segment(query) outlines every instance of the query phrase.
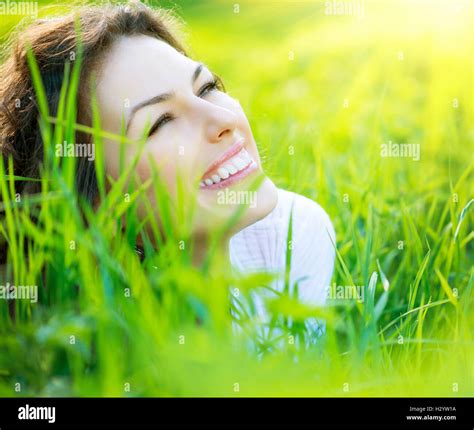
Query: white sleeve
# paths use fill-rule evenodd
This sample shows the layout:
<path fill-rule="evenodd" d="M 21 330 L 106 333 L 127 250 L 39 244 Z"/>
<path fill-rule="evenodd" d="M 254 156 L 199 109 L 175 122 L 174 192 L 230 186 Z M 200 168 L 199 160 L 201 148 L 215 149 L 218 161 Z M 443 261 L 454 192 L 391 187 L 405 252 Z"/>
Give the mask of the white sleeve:
<path fill-rule="evenodd" d="M 292 212 L 292 234 L 291 243 L 292 251 L 290 271 L 290 287 L 298 283 L 298 299 L 303 303 L 314 305 L 324 305 L 326 298 L 327 289 L 330 285 L 334 265 L 335 253 L 335 233 L 331 222 L 325 211 L 315 202 L 305 197 L 282 189 L 278 189 L 278 202 L 276 207 L 267 217 L 244 229 L 232 237 L 230 244 L 230 256 L 232 265 L 238 270 L 244 273 L 262 271 L 278 273 L 279 277 L 271 286 L 279 292 L 283 291 L 286 262 L 286 253 L 288 246 L 288 229 L 290 218 Z M 257 295 L 253 295 L 255 307 L 263 317 L 265 313 L 262 299 Z M 267 291 L 262 291 L 262 296 L 268 296 Z"/>
<path fill-rule="evenodd" d="M 295 195 L 293 207 L 293 223 L 292 252 L 290 276 L 290 285 L 298 284 L 298 295 L 301 302 L 312 305 L 324 305 L 332 277 L 335 257 L 335 232 L 328 215 L 317 203 L 301 195 Z"/>

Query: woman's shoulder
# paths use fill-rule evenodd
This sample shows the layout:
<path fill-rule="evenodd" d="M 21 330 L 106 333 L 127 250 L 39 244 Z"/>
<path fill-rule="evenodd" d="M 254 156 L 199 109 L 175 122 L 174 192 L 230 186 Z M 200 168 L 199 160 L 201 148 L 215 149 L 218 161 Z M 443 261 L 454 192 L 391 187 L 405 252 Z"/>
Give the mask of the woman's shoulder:
<path fill-rule="evenodd" d="M 328 285 L 331 279 L 335 255 L 335 232 L 328 214 L 318 203 L 304 196 L 278 188 L 278 202 L 273 211 L 264 218 L 239 232 L 230 240 L 230 255 L 232 264 L 240 271 L 258 271 L 263 270 L 279 273 L 286 268 L 287 252 L 291 250 L 290 283 L 298 283 L 302 300 L 314 303 L 319 303 L 324 300 L 321 291 L 322 287 Z M 288 236 L 290 220 L 292 225 L 291 237 Z"/>
<path fill-rule="evenodd" d="M 325 236 L 333 242 L 335 241 L 335 232 L 331 221 L 327 213 L 317 202 L 299 194 L 278 188 L 278 201 L 275 207 L 267 216 L 242 230 L 232 237 L 231 242 L 236 249 L 242 241 L 250 240 L 255 237 L 259 238 L 263 238 L 263 233 L 272 235 L 276 238 L 280 239 L 287 236 L 290 219 L 292 223 L 292 237 L 298 237 L 298 240 L 310 239 L 315 234 L 318 236 Z"/>
<path fill-rule="evenodd" d="M 297 222 L 292 222 L 293 226 L 293 231 L 297 233 L 302 232 L 309 232 L 313 231 L 320 232 L 326 230 L 334 239 L 334 230 L 329 216 L 323 208 L 315 201 L 302 195 L 282 189 L 278 189 L 279 207 L 282 216 L 289 221 L 290 217 Z"/>

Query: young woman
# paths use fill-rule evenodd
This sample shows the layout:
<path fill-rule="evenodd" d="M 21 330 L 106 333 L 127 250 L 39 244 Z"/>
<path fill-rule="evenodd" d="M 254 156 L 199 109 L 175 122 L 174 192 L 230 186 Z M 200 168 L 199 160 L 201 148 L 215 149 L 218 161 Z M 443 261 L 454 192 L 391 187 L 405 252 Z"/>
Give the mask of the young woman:
<path fill-rule="evenodd" d="M 240 272 L 264 271 L 278 274 L 272 286 L 277 292 L 283 289 L 287 252 L 290 247 L 292 254 L 289 278 L 291 287 L 298 284 L 298 299 L 305 303 L 322 306 L 331 279 L 334 261 L 334 232 L 328 216 L 318 204 L 302 196 L 280 189 L 263 173 L 257 146 L 245 114 L 238 101 L 224 91 L 219 79 L 203 63 L 188 57 L 173 33 L 174 22 L 163 10 L 153 10 L 139 3 L 123 6 L 113 5 L 85 7 L 66 17 L 38 21 L 21 32 L 1 70 L 0 99 L 2 103 L 0 118 L 1 148 L 4 157 L 13 156 L 15 176 L 38 177 L 43 156 L 43 144 L 38 124 L 39 114 L 27 59 L 27 45 L 31 48 L 40 70 L 52 117 L 56 114 L 66 64 L 78 51 L 75 18 L 79 17 L 82 39 L 83 58 L 78 105 L 78 122 L 91 125 L 90 88 L 95 91 L 103 130 L 119 135 L 124 127 L 129 140 L 138 140 L 147 129 L 146 145 L 138 161 L 136 172 L 143 183 L 152 175 L 153 163 L 173 200 L 177 198 L 177 176 L 197 205 L 190 227 L 198 256 L 205 252 L 212 232 L 228 224 L 239 208 L 236 197 L 244 197 L 245 209 L 226 232 L 222 240 L 221 251 L 227 253 L 234 268 Z M 98 194 L 94 162 L 83 157 L 79 163 L 76 180 L 79 193 L 92 202 L 97 202 Z M 121 173 L 117 142 L 105 139 L 104 144 L 106 174 L 116 179 Z M 33 193 L 39 191 L 38 182 L 18 182 L 18 193 Z M 268 318 L 263 302 L 264 292 L 251 296 L 262 319 Z M 130 163 L 137 151 L 136 145 L 128 145 L 125 152 L 125 164 Z M 77 132 L 76 142 L 91 143 L 91 136 Z M 287 236 L 291 213 L 292 223 L 291 244 Z M 147 197 L 155 208 L 156 204 L 152 189 Z M 141 203 L 138 215 L 145 217 L 145 206 Z"/>

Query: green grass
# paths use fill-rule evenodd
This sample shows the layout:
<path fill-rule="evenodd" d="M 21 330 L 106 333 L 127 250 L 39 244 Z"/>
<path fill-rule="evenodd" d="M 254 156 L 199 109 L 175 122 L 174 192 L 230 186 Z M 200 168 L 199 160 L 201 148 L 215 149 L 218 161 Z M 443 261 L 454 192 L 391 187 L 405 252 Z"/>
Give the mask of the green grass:
<path fill-rule="evenodd" d="M 6 301 L 0 299 L 0 396 L 50 395 L 109 396 L 256 396 L 260 395 L 337 396 L 474 396 L 473 217 L 474 178 L 473 51 L 472 9 L 454 12 L 437 4 L 365 1 L 365 18 L 324 15 L 324 2 L 240 2 L 239 14 L 234 13 L 233 2 L 182 2 L 177 11 L 187 22 L 192 53 L 222 76 L 229 92 L 240 100 L 250 120 L 267 172 L 277 185 L 317 200 L 329 213 L 336 229 L 338 253 L 333 281 L 336 285 L 366 285 L 364 302 L 337 303 L 324 309 L 310 309 L 284 294 L 268 306 L 281 316 L 272 323 L 283 330 L 282 340 L 259 339 L 251 332 L 241 338 L 232 334 L 228 284 L 246 291 L 268 282 L 264 275 L 236 279 L 219 253 L 211 253 L 203 268 L 192 267 L 189 246 L 181 250 L 178 244 L 190 233 L 179 226 L 172 227 L 166 194 L 155 177 L 141 188 L 128 190 L 131 199 L 124 199 L 124 182 L 133 172 L 133 163 L 105 197 L 103 176 L 98 179 L 105 200 L 95 213 L 75 200 L 73 158 L 60 164 L 52 152 L 55 142 L 72 139 L 75 121 L 74 105 L 78 71 L 73 68 L 58 118 L 49 118 L 41 92 L 41 81 L 35 80 L 47 147 L 41 194 L 14 201 L 13 180 L 0 163 L 0 185 L 2 208 L 1 240 L 8 242 L 9 256 L 5 279 L 14 285 L 39 285 L 39 303 L 15 302 L 17 321 L 10 320 Z M 146 260 L 141 265 L 132 248 L 140 227 L 135 215 L 137 198 L 150 186 L 155 187 L 169 239 L 156 254 L 148 243 Z M 326 319 L 326 333 L 316 345 L 304 350 L 289 342 L 290 336 L 303 336 L 300 322 L 310 315 Z M 381 143 L 421 143 L 421 160 L 380 157 Z M 97 114 L 91 130 L 99 149 L 102 132 Z M 118 234 L 122 214 L 128 218 L 124 235 Z M 104 158 L 98 149 L 96 161 L 101 172 Z M 27 243 L 30 259 L 26 259 L 22 243 Z"/>

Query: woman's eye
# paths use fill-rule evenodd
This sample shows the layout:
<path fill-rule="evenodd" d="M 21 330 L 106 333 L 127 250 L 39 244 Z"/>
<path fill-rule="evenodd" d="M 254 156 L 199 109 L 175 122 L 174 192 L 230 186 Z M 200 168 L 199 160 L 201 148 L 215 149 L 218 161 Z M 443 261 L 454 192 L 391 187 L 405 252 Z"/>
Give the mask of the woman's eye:
<path fill-rule="evenodd" d="M 150 130 L 148 134 L 148 138 L 149 137 L 154 133 L 162 126 L 168 122 L 174 119 L 173 115 L 169 114 L 170 113 L 166 113 L 162 115 L 161 115 L 153 125 Z"/>
<path fill-rule="evenodd" d="M 198 92 L 198 97 L 201 97 L 210 92 L 219 88 L 218 82 L 216 79 L 212 79 L 214 80 L 208 82 L 204 84 Z"/>
<path fill-rule="evenodd" d="M 215 90 L 221 90 L 221 83 L 216 78 L 204 84 L 199 90 L 197 96 L 202 97 L 206 95 L 206 94 Z M 164 113 L 166 114 L 161 115 L 153 125 L 148 133 L 148 137 L 149 137 L 161 128 L 166 123 L 171 121 L 176 118 L 169 113 Z"/>

